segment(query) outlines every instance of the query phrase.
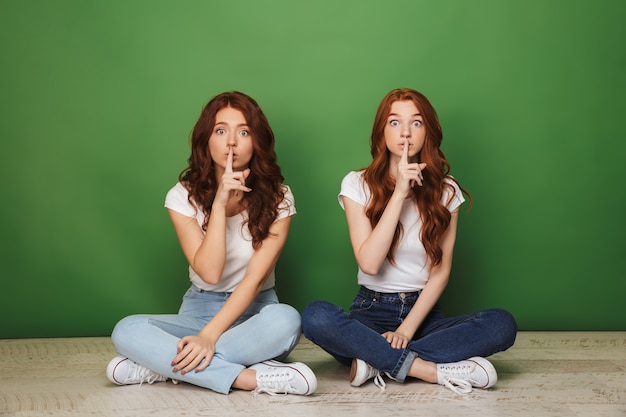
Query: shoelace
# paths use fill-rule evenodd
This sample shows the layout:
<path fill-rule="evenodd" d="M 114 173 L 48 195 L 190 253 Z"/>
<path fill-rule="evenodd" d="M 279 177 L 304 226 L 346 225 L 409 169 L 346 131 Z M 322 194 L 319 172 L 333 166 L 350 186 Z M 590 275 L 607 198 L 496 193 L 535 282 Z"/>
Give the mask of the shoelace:
<path fill-rule="evenodd" d="M 144 377 L 140 380 L 140 387 L 145 381 L 149 384 L 153 384 L 154 382 L 165 381 L 166 381 L 166 378 L 160 375 L 155 373 L 151 373 Z M 173 384 L 175 385 L 179 384 L 179 381 L 174 379 L 170 379 Z"/>
<path fill-rule="evenodd" d="M 374 384 L 383 392 L 384 392 L 386 388 L 386 384 L 383 378 L 383 376 L 381 372 L 377 372 L 374 377 L 373 380 Z"/>
<path fill-rule="evenodd" d="M 147 384 L 152 384 L 160 379 L 160 376 L 156 374 L 152 373 L 150 373 L 146 375 L 140 380 L 140 386 L 145 382 L 149 383 Z"/>
<path fill-rule="evenodd" d="M 290 380 L 290 375 L 287 373 L 276 373 L 272 374 L 265 374 L 260 376 L 258 382 L 259 386 L 251 392 L 255 395 L 261 393 L 267 393 L 271 395 L 285 395 L 289 393 L 292 389 L 289 382 Z"/>
<path fill-rule="evenodd" d="M 466 394 L 472 391 L 472 383 L 477 383 L 472 378 L 471 373 L 472 369 L 470 366 L 465 365 L 461 366 L 450 366 L 443 368 L 449 373 L 443 377 L 443 385 L 450 389 L 457 394 Z"/>
<path fill-rule="evenodd" d="M 139 380 L 140 387 L 144 382 L 150 384 L 160 381 L 164 381 L 166 378 L 146 368 L 136 364 L 133 370 L 134 371 L 132 375 L 129 379 L 134 380 Z M 179 383 L 177 381 L 173 383 Z"/>
<path fill-rule="evenodd" d="M 453 377 L 449 375 L 443 376 L 443 383 L 442 385 L 448 388 L 454 392 L 461 395 L 470 393 L 472 391 L 472 387 L 471 383 L 467 380 Z"/>

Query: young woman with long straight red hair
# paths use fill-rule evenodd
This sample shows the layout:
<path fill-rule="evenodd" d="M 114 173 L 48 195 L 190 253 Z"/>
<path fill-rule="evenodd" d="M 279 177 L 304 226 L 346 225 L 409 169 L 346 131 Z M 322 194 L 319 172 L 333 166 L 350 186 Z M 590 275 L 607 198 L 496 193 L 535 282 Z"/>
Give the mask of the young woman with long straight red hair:
<path fill-rule="evenodd" d="M 239 91 L 218 94 L 205 106 L 192 132 L 189 165 L 180 175 L 177 184 L 167 192 L 165 203 L 183 252 L 189 263 L 190 287 L 184 296 L 178 314 L 135 315 L 124 318 L 114 328 L 112 339 L 119 354 L 107 366 L 107 377 L 118 385 L 171 380 L 182 381 L 226 394 L 235 389 L 274 393 L 309 395 L 315 391 L 317 384 L 314 373 L 303 363 L 284 364 L 275 360 L 286 357 L 296 345 L 301 334 L 300 315 L 293 307 L 279 303 L 275 290 L 275 266 L 286 240 L 292 216 L 296 213 L 293 196 L 289 187 L 284 184 L 274 149 L 274 136 L 267 119 L 255 100 Z"/>
<path fill-rule="evenodd" d="M 346 214 L 350 239 L 358 266 L 357 278 L 360 288 L 347 313 L 340 307 L 325 301 L 315 301 L 307 306 L 301 316 L 304 335 L 344 364 L 351 366 L 350 384 L 357 387 L 372 379 L 382 390 L 385 386 L 383 375 L 400 383 L 411 377 L 446 386 L 458 393 L 468 393 L 474 388 L 490 388 L 497 380 L 496 370 L 485 357 L 513 346 L 517 331 L 516 322 L 510 313 L 501 309 L 491 309 L 456 317 L 444 317 L 438 302 L 449 281 L 460 206 L 469 195 L 450 174 L 450 165 L 441 150 L 442 131 L 435 109 L 424 95 L 412 89 L 394 89 L 386 95 L 378 107 L 371 136 L 372 163 L 364 169 L 348 173 L 342 181 L 339 202 Z"/>

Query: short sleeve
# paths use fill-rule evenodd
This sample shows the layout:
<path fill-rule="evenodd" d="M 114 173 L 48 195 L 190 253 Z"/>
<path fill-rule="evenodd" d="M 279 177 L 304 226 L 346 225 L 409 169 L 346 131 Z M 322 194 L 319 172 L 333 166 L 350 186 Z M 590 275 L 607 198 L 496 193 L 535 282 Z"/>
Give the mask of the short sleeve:
<path fill-rule="evenodd" d="M 282 219 L 296 214 L 295 199 L 291 190 L 289 186 L 283 184 L 284 190 L 284 197 L 283 201 L 279 204 L 278 211 L 279 209 L 278 215 L 276 220 L 280 220 Z"/>
<path fill-rule="evenodd" d="M 444 188 L 443 199 L 442 203 L 447 207 L 450 212 L 454 211 L 459 207 L 460 207 L 465 200 L 462 192 L 459 186 L 455 180 L 451 177 L 447 177 L 444 182 L 449 185 Z"/>
<path fill-rule="evenodd" d="M 167 194 L 165 200 L 165 207 L 181 214 L 188 217 L 196 217 L 197 213 L 196 207 L 189 202 L 188 197 L 189 194 L 187 189 L 179 182 L 175 186 L 170 189 Z"/>
<path fill-rule="evenodd" d="M 342 180 L 340 192 L 338 196 L 339 203 L 343 209 L 344 208 L 342 199 L 340 198 L 343 196 L 347 197 L 361 205 L 366 206 L 369 200 L 370 195 L 369 190 L 365 185 L 363 177 L 363 171 L 351 171 Z"/>

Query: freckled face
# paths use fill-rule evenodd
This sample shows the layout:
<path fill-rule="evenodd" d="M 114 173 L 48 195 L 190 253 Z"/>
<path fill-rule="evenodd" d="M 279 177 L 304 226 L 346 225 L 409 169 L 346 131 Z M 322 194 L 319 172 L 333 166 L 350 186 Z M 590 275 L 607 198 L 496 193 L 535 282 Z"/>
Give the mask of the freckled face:
<path fill-rule="evenodd" d="M 416 160 L 416 156 L 421 150 L 424 144 L 426 135 L 426 129 L 423 123 L 423 119 L 418 108 L 413 101 L 396 101 L 391 106 L 390 112 L 384 130 L 384 136 L 387 147 L 391 154 L 399 159 L 402 155 L 404 147 L 405 137 L 408 142 L 408 156 L 410 162 Z"/>
<path fill-rule="evenodd" d="M 236 109 L 229 107 L 225 107 L 216 113 L 215 125 L 209 140 L 209 149 L 211 157 L 216 165 L 224 169 L 230 148 L 233 148 L 233 169 L 239 171 L 248 168 L 251 159 L 253 155 L 253 137 L 246 120 L 242 112 Z"/>

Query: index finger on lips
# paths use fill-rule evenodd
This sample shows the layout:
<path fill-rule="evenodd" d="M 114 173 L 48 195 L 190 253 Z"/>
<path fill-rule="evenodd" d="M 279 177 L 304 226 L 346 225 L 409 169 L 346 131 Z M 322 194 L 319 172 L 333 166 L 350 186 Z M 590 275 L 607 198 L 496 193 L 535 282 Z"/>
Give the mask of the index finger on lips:
<path fill-rule="evenodd" d="M 233 148 L 229 146 L 229 150 L 226 162 L 225 172 L 230 173 L 234 172 L 233 171 Z"/>
<path fill-rule="evenodd" d="M 408 164 L 408 140 L 407 138 L 404 138 L 404 143 L 403 150 L 400 163 L 401 162 L 403 164 Z"/>

